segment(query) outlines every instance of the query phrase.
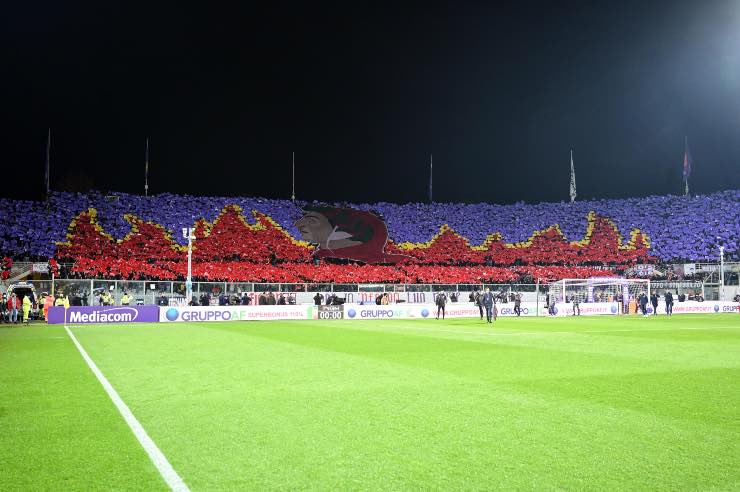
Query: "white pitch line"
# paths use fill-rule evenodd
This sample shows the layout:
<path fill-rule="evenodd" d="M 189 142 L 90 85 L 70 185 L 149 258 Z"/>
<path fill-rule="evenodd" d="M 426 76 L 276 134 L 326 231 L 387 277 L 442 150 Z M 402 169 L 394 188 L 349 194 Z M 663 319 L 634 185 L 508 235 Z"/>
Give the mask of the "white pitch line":
<path fill-rule="evenodd" d="M 189 492 L 189 488 L 175 470 L 161 451 L 150 437 L 122 399 L 93 361 L 68 327 L 65 325 L 65 330 L 94 374 L 97 378 L 140 443 L 161 475 L 172 491 L 181 492 Z"/>

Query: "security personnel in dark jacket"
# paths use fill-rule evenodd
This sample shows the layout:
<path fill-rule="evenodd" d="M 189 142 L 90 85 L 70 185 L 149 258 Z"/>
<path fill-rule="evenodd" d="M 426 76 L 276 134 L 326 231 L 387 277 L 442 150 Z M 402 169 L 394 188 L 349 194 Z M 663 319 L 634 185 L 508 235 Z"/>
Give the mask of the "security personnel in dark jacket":
<path fill-rule="evenodd" d="M 669 291 L 665 293 L 666 314 L 668 315 L 672 315 L 672 312 L 674 301 L 672 293 Z"/>
<path fill-rule="evenodd" d="M 521 316 L 521 294 L 517 293 L 514 298 L 514 311 L 517 316 Z"/>
<path fill-rule="evenodd" d="M 481 298 L 481 304 L 485 307 L 487 323 L 492 323 L 493 310 L 494 304 L 494 295 L 490 292 L 489 288 L 486 288 L 484 293 Z"/>
<path fill-rule="evenodd" d="M 643 291 L 638 298 L 640 309 L 643 315 L 644 316 L 648 316 L 647 311 L 648 297 Z"/>
<path fill-rule="evenodd" d="M 436 304 L 438 308 L 436 319 L 439 319 L 440 310 L 442 314 L 442 318 L 445 319 L 445 308 L 447 300 L 447 296 L 445 292 L 441 292 L 437 295 L 436 300 Z"/>
<path fill-rule="evenodd" d="M 473 299 L 473 302 L 477 305 L 479 309 L 480 319 L 483 320 L 484 312 L 483 313 L 482 295 L 479 291 L 475 291 Z"/>

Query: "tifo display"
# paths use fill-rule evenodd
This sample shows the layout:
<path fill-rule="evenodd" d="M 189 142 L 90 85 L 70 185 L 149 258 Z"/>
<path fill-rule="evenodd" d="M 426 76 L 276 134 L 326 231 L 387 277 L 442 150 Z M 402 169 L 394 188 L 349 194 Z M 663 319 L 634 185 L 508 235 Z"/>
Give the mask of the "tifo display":
<path fill-rule="evenodd" d="M 39 202 L 0 200 L 0 250 L 9 255 L 54 258 L 56 262 L 73 264 L 68 274 L 78 277 L 175 280 L 185 278 L 187 267 L 184 239 L 173 232 L 185 227 L 194 227 L 192 276 L 198 280 L 263 282 L 414 283 L 546 282 L 559 279 L 622 275 L 629 267 L 659 262 L 716 260 L 716 245 L 722 244 L 727 255 L 737 254 L 740 237 L 740 191 L 734 190 L 694 198 L 666 196 L 632 200 L 608 200 L 530 205 L 392 204 L 385 203 L 332 206 L 287 201 L 239 198 L 210 198 L 170 195 L 147 197 L 119 194 L 113 202 L 98 194 L 53 193 L 47 206 Z M 15 219 L 19 210 L 34 217 L 34 228 L 18 224 Z"/>

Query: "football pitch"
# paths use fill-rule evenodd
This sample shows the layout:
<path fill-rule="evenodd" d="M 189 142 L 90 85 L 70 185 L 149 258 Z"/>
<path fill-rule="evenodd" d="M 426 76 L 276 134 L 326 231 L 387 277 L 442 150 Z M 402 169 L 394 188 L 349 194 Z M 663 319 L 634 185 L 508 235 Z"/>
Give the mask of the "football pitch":
<path fill-rule="evenodd" d="M 489 326 L 477 319 L 360 321 L 284 321 L 70 326 L 70 331 L 178 475 L 191 490 L 309 489 L 328 490 L 478 490 L 482 489 L 565 490 L 740 490 L 740 316 L 719 314 L 648 317 L 504 318 Z M 0 325 L 0 490 L 168 490 L 167 484 L 63 326 L 34 325 L 27 327 Z"/>

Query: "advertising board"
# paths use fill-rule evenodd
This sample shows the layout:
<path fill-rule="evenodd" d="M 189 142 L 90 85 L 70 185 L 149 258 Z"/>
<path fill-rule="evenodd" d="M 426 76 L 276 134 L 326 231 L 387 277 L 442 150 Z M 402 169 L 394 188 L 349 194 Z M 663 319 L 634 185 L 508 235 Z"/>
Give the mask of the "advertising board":
<path fill-rule="evenodd" d="M 604 303 L 579 303 L 580 316 L 607 315 L 619 315 L 619 304 L 616 302 L 606 302 Z M 554 314 L 557 316 L 568 316 L 574 314 L 573 304 L 569 303 L 556 303 L 554 310 Z"/>
<path fill-rule="evenodd" d="M 306 305 L 281 305 L 259 306 L 238 305 L 234 306 L 173 306 L 161 307 L 159 311 L 159 322 L 201 322 L 224 321 L 255 320 L 287 320 L 312 319 L 311 311 L 314 307 Z"/>
<path fill-rule="evenodd" d="M 121 323 L 155 322 L 159 322 L 159 308 L 156 306 L 72 306 L 66 309 L 61 306 L 49 307 L 48 320 L 48 324 L 98 324 Z"/>

